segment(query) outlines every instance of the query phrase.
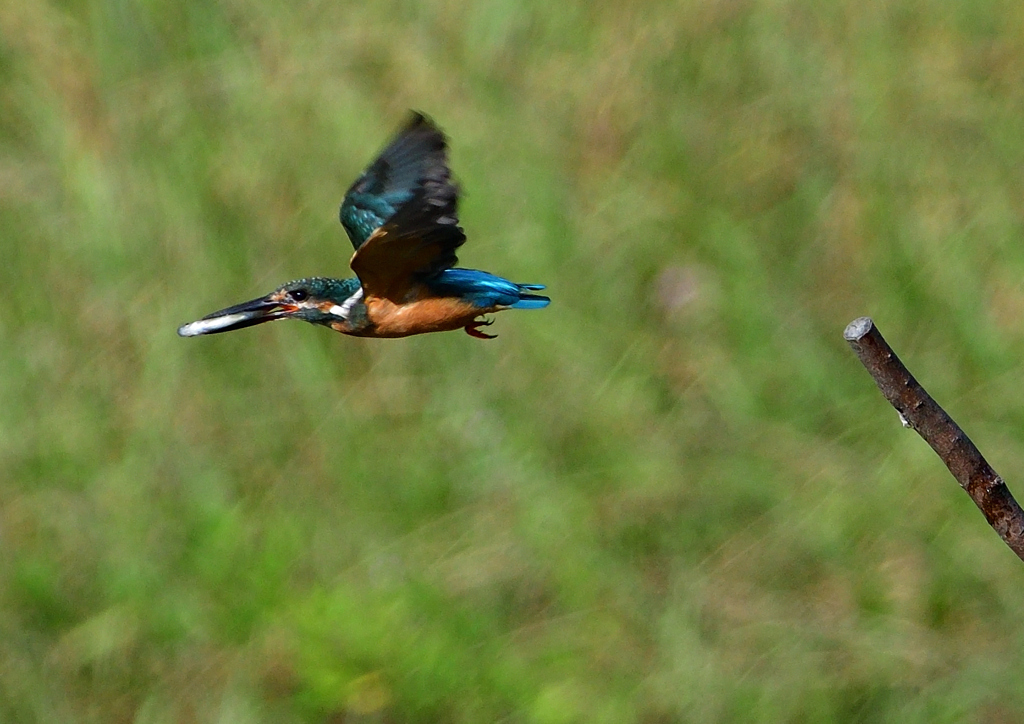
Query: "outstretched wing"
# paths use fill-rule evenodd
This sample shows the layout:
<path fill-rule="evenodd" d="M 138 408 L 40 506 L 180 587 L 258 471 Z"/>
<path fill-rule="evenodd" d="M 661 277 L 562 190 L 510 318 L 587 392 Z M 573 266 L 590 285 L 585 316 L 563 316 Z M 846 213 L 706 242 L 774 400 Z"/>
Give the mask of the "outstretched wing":
<path fill-rule="evenodd" d="M 359 278 L 366 296 L 386 298 L 396 303 L 402 303 L 419 281 L 432 277 L 457 263 L 455 250 L 464 243 L 465 237 L 456 217 L 457 189 L 445 179 L 443 183 L 428 182 L 383 225 L 374 231 L 352 257 L 350 265 Z"/>
<path fill-rule="evenodd" d="M 418 195 L 423 195 L 427 198 L 438 198 L 449 192 L 452 197 L 451 216 L 455 215 L 454 200 L 458 190 L 450 183 L 445 136 L 421 113 L 414 113 L 408 123 L 348 190 L 340 208 L 339 218 L 357 252 L 371 235 Z"/>

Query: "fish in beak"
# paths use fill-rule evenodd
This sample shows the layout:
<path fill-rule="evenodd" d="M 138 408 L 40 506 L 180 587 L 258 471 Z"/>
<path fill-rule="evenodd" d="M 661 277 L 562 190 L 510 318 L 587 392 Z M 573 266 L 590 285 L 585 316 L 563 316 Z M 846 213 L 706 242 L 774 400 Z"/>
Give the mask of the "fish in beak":
<path fill-rule="evenodd" d="M 297 306 L 282 301 L 277 292 L 270 295 L 236 305 L 210 314 L 197 321 L 182 325 L 177 331 L 180 336 L 187 337 L 226 332 L 281 319 L 286 318 L 298 310 Z"/>

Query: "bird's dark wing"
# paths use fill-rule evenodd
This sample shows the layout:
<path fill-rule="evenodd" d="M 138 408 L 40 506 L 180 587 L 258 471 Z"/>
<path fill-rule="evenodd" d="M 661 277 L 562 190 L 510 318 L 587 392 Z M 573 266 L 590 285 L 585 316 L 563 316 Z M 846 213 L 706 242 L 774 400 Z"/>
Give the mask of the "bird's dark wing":
<path fill-rule="evenodd" d="M 418 194 L 430 199 L 443 198 L 449 194 L 453 200 L 450 215 L 455 216 L 454 200 L 458 192 L 451 182 L 447 161 L 445 136 L 422 114 L 414 113 L 407 124 L 347 191 L 339 212 L 340 220 L 357 251 L 375 231 L 387 222 Z"/>
<path fill-rule="evenodd" d="M 446 183 L 426 183 L 390 220 L 373 232 L 352 257 L 351 266 L 359 278 L 367 297 L 374 296 L 389 299 L 397 304 L 405 301 L 410 291 L 421 280 L 428 279 L 457 263 L 455 250 L 464 243 L 465 237 L 456 217 L 457 192 L 453 185 Z"/>

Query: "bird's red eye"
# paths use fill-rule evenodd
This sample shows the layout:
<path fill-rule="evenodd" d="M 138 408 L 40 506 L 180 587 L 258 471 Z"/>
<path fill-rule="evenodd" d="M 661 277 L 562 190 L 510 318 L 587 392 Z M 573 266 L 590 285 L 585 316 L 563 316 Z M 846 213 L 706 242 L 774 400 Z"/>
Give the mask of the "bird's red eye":
<path fill-rule="evenodd" d="M 305 301 L 308 297 L 308 292 L 304 289 L 297 289 L 290 292 L 292 299 L 298 302 Z"/>

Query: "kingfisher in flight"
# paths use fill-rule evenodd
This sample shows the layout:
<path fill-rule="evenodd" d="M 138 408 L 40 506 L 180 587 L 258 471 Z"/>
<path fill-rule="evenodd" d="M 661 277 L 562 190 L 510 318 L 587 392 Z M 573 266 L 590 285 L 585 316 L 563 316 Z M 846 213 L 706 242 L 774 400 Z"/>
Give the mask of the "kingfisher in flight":
<path fill-rule="evenodd" d="M 494 339 L 479 328 L 492 324 L 484 315 L 508 309 L 536 309 L 548 306 L 550 299 L 537 293 L 544 285 L 515 283 L 487 272 L 456 267 L 456 250 L 466 241 L 457 217 L 459 189 L 449 176 L 446 136 L 424 115 L 415 112 L 407 124 L 347 191 L 340 208 L 339 218 L 356 251 L 349 262 L 357 277 L 343 279 L 313 277 L 286 283 L 268 295 L 217 311 L 177 329 L 179 336 L 188 337 L 225 332 L 282 319 L 299 319 L 353 336 L 391 338 L 463 328 L 473 338 Z"/>

